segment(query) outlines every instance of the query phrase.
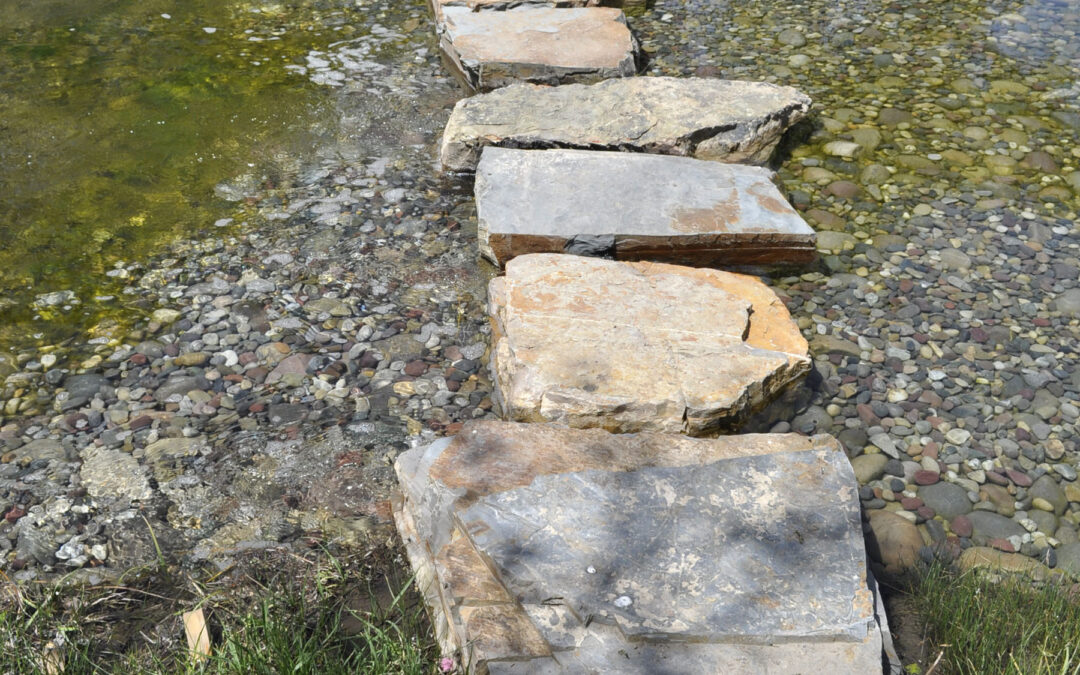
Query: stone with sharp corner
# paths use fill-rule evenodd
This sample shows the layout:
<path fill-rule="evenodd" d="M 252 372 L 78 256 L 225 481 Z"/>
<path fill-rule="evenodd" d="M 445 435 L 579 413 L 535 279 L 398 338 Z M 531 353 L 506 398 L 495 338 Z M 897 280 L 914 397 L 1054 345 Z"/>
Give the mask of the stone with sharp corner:
<path fill-rule="evenodd" d="M 626 25 L 622 10 L 609 7 L 581 7 L 575 8 L 523 7 L 501 11 L 474 11 L 468 7 L 448 6 L 440 10 L 440 46 L 453 72 L 470 91 L 486 91 L 517 82 L 527 82 L 552 85 L 573 82 L 593 82 L 607 78 L 628 77 L 637 73 L 638 44 Z"/>
<path fill-rule="evenodd" d="M 815 234 L 773 184 L 774 172 L 762 167 L 710 162 L 682 157 L 573 150 L 531 151 L 493 147 L 485 148 L 476 173 L 475 189 L 481 253 L 500 266 L 519 254 L 542 252 L 563 252 L 610 257 L 622 260 L 653 260 L 709 266 L 810 262 L 816 254 Z"/>
<path fill-rule="evenodd" d="M 442 9 L 449 7 L 464 7 L 472 11 L 502 11 L 520 8 L 537 8 L 552 7 L 556 8 L 589 7 L 601 5 L 600 0 L 431 0 L 432 7 L 437 21 L 440 25 L 443 21 Z M 619 4 L 612 2 L 604 2 L 606 6 L 619 8 Z"/>
<path fill-rule="evenodd" d="M 558 87 L 518 84 L 458 101 L 446 126 L 441 147 L 441 161 L 447 171 L 474 171 L 483 147 L 492 145 L 530 149 L 569 148 L 690 156 L 706 160 L 755 164 L 767 163 L 785 130 L 808 115 L 812 99 L 794 88 L 759 82 L 731 81 L 701 78 L 638 77 L 607 80 L 593 85 L 572 84 Z"/>
<path fill-rule="evenodd" d="M 477 673 L 843 672 L 880 673 L 887 625 L 866 567 L 855 478 L 840 445 L 832 437 L 769 434 L 700 439 L 653 433 L 613 435 L 599 430 L 574 430 L 554 425 L 472 421 L 456 436 L 402 453 L 395 464 L 402 492 L 394 501 L 395 518 L 445 653 L 456 653 Z"/>
<path fill-rule="evenodd" d="M 598 427 L 619 433 L 650 430 L 705 435 L 727 427 L 766 404 L 774 396 L 809 372 L 808 346 L 781 300 L 757 278 L 721 271 L 645 262 L 622 262 L 559 254 L 526 254 L 508 262 L 505 276 L 491 280 L 488 299 L 493 328 L 492 368 L 496 401 L 505 419 L 530 422 L 553 421 L 579 428 Z"/>

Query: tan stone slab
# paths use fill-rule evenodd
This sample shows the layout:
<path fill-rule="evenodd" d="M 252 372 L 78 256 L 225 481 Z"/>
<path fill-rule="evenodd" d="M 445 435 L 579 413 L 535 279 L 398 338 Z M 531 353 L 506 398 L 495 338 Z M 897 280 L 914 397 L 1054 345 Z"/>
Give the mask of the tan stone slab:
<path fill-rule="evenodd" d="M 449 64 L 468 89 L 475 91 L 486 91 L 518 82 L 553 84 L 576 82 L 591 82 L 614 77 L 628 77 L 636 73 L 638 45 L 628 28 L 621 10 L 608 7 L 555 8 L 526 6 L 504 11 L 474 11 L 467 7 L 448 6 L 441 8 L 440 45 Z"/>
<path fill-rule="evenodd" d="M 715 431 L 760 408 L 783 389 L 809 372 L 808 346 L 780 299 L 756 278 L 721 271 L 652 263 L 628 263 L 556 254 L 528 254 L 509 261 L 505 276 L 493 280 L 489 286 L 489 311 L 493 326 L 492 368 L 496 400 L 504 418 L 516 421 L 555 421 L 577 428 L 597 427 L 620 432 L 652 430 L 700 435 Z"/>
<path fill-rule="evenodd" d="M 525 149 L 570 148 L 675 155 L 714 161 L 757 164 L 767 163 L 785 130 L 805 117 L 811 108 L 811 98 L 793 88 L 761 82 L 732 81 L 702 78 L 636 77 L 605 80 L 597 84 L 552 87 L 518 84 L 458 101 L 447 123 L 440 152 L 443 166 L 448 171 L 474 171 L 483 147 L 492 145 Z"/>

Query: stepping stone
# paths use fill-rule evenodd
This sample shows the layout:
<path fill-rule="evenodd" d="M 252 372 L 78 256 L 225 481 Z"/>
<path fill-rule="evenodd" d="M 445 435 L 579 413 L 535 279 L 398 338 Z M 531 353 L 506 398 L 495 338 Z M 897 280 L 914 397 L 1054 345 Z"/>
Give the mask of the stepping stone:
<path fill-rule="evenodd" d="M 575 428 L 598 427 L 617 432 L 658 431 L 703 435 L 729 426 L 765 405 L 772 397 L 810 371 L 808 345 L 780 299 L 757 278 L 720 271 L 644 262 L 627 263 L 560 254 L 527 254 L 509 261 L 505 276 L 490 281 L 487 306 L 493 325 L 492 368 L 495 400 L 505 419 L 527 422 L 556 421 Z"/>
<path fill-rule="evenodd" d="M 603 431 L 485 421 L 468 423 L 459 435 L 402 453 L 395 466 L 403 493 L 394 501 L 395 518 L 444 653 L 455 653 L 477 673 L 881 673 L 886 619 L 866 567 L 857 489 L 852 469 L 838 442 L 830 437 L 789 434 L 744 435 L 707 440 L 660 434 L 611 435 Z"/>
<path fill-rule="evenodd" d="M 599 6 L 599 0 L 433 0 L 433 6 L 436 16 L 436 20 L 441 24 L 443 20 L 442 15 L 442 10 L 448 7 L 465 7 L 472 11 L 505 11 L 505 10 L 525 7 L 529 8 L 548 7 L 566 8 Z M 621 7 L 617 3 L 609 2 L 604 4 L 609 7 Z"/>
<path fill-rule="evenodd" d="M 708 266 L 812 261 L 816 253 L 816 234 L 788 203 L 773 183 L 774 173 L 766 168 L 704 161 L 682 157 L 573 150 L 532 151 L 486 147 L 477 168 L 475 185 L 480 251 L 499 266 L 518 255 L 535 252 L 563 252 L 628 260 L 648 259 Z"/>
<path fill-rule="evenodd" d="M 551 7 L 562 8 L 603 6 L 623 9 L 628 14 L 632 13 L 637 14 L 643 13 L 647 4 L 645 0 L 606 0 L 602 3 L 598 0 L 432 0 L 436 19 L 441 25 L 443 21 L 442 10 L 447 7 L 466 7 L 472 11 L 502 11 L 524 7 Z"/>
<path fill-rule="evenodd" d="M 486 91 L 517 82 L 556 84 L 567 82 L 591 82 L 607 78 L 633 76 L 637 69 L 638 44 L 627 27 L 621 10 L 608 7 L 565 8 L 525 7 L 503 11 L 473 11 L 467 7 L 450 6 L 441 9 L 440 45 L 453 72 L 471 91 Z"/>
<path fill-rule="evenodd" d="M 795 89 L 766 83 L 693 78 L 638 77 L 608 80 L 597 84 L 553 87 L 519 84 L 458 101 L 445 128 L 440 159 L 448 171 L 474 171 L 483 146 L 494 145 L 526 149 L 568 148 L 639 152 L 685 156 L 736 163 L 766 164 L 786 128 L 806 117 L 812 100 Z"/>

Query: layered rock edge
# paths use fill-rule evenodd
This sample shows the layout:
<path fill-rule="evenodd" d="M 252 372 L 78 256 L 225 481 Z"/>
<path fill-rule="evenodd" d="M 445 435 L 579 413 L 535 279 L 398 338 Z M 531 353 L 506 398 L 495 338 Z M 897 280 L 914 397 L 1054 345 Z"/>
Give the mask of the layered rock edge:
<path fill-rule="evenodd" d="M 732 81 L 701 78 L 635 77 L 606 80 L 597 84 L 548 87 L 521 83 L 461 100 L 456 105 L 445 128 L 440 154 L 442 164 L 447 171 L 474 171 L 483 147 L 493 145 L 526 149 L 570 148 L 688 156 L 700 159 L 736 163 L 765 164 L 786 130 L 809 114 L 811 99 L 794 88 L 759 82 Z"/>
<path fill-rule="evenodd" d="M 816 235 L 776 188 L 774 172 L 762 167 L 717 163 L 682 157 L 560 149 L 531 151 L 487 146 L 477 167 L 475 186 L 480 253 L 500 267 L 517 255 L 540 252 L 563 252 L 610 257 L 620 260 L 651 260 L 707 266 L 742 265 L 809 262 L 816 256 Z"/>

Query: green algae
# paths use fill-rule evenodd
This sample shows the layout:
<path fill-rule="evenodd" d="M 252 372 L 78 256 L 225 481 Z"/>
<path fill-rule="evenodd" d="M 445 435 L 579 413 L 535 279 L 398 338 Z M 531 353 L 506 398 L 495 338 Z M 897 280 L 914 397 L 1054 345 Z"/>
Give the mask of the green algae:
<path fill-rule="evenodd" d="M 224 218 L 242 216 L 244 206 L 215 197 L 214 186 L 245 171 L 265 182 L 279 174 L 279 158 L 303 154 L 330 125 L 323 90 L 283 67 L 303 61 L 304 54 L 340 38 L 349 13 L 360 11 L 351 3 L 321 2 L 292 6 L 239 2 L 117 1 L 24 3 L 0 0 L 0 327 L 0 350 L 68 338 L 105 317 L 126 314 L 116 295 L 122 287 L 118 276 L 107 276 L 117 263 L 145 260 L 176 238 L 195 236 Z M 80 301 L 71 307 L 34 308 L 35 296 L 71 289 Z"/>

